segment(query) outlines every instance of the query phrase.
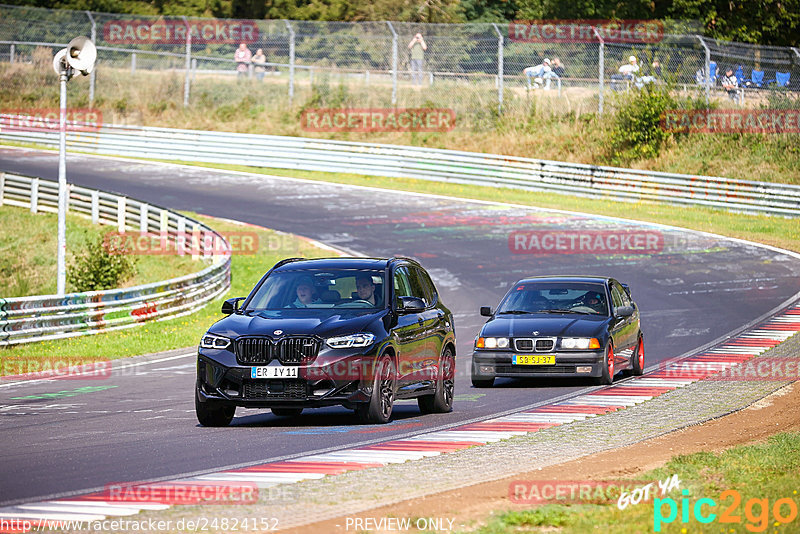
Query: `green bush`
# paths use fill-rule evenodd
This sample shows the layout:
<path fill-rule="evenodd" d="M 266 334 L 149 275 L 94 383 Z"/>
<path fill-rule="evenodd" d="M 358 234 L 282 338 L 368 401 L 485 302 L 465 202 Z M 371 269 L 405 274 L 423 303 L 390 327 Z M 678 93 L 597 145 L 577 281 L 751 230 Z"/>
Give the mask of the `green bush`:
<path fill-rule="evenodd" d="M 676 109 L 676 102 L 666 89 L 646 87 L 623 101 L 614 119 L 614 126 L 610 136 L 610 150 L 608 157 L 611 163 L 619 165 L 628 163 L 636 160 L 657 157 L 661 149 L 673 134 L 663 129 L 661 125 L 661 117 L 667 109 Z"/>
<path fill-rule="evenodd" d="M 114 248 L 112 244 L 105 242 L 104 235 L 100 234 L 88 242 L 82 252 L 76 256 L 75 260 L 68 270 L 67 275 L 68 280 L 76 292 L 103 290 L 117 288 L 123 282 L 134 276 L 136 272 L 135 263 L 124 249 Z"/>

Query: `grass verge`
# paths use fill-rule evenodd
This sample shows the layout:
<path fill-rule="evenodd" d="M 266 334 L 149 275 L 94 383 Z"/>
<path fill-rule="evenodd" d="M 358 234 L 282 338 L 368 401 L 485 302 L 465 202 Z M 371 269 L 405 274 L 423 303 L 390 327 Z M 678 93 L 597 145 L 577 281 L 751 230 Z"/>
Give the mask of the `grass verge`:
<path fill-rule="evenodd" d="M 665 480 L 676 474 L 680 482 L 680 489 L 675 489 L 657 500 L 630 505 L 620 510 L 616 502 L 600 504 L 549 504 L 540 507 L 501 513 L 470 533 L 491 534 L 553 532 L 564 534 L 580 534 L 588 532 L 613 532 L 617 534 L 638 534 L 644 532 L 682 533 L 697 532 L 797 532 L 799 522 L 797 510 L 800 505 L 800 432 L 775 434 L 766 442 L 735 447 L 719 453 L 704 452 L 674 457 L 665 466 L 640 476 L 645 480 Z"/>
<path fill-rule="evenodd" d="M 293 256 L 318 257 L 331 256 L 331 252 L 318 248 L 307 240 L 265 229 L 246 228 L 257 232 L 259 239 L 255 254 L 249 255 L 232 255 L 231 288 L 226 295 L 208 304 L 199 311 L 186 316 L 163 321 L 146 323 L 137 327 L 87 336 L 15 346 L 0 350 L 0 359 L 10 360 L 68 358 L 111 359 L 163 351 L 196 345 L 200 337 L 212 323 L 221 318 L 220 307 L 224 299 L 239 296 L 246 296 L 263 274 L 278 260 Z M 220 232 L 243 231 L 243 226 L 232 223 L 190 213 L 185 215 L 198 219 Z M 0 366 L 4 371 L 6 366 Z"/>
<path fill-rule="evenodd" d="M 56 294 L 57 215 L 53 213 L 32 214 L 28 209 L 14 206 L 2 205 L 0 211 L 0 279 L 6 281 L 0 291 L 0 297 L 9 298 L 32 295 Z M 164 280 L 198 271 L 204 268 L 203 264 L 188 257 L 170 256 L 132 256 L 136 263 L 136 274 L 122 283 L 120 287 L 129 287 Z M 82 217 L 68 215 L 66 222 L 67 255 L 66 260 L 68 268 L 75 260 L 75 253 L 83 250 L 86 244 L 115 229 L 109 226 L 99 226 Z M 67 292 L 76 291 L 75 287 L 68 281 L 66 287 Z"/>

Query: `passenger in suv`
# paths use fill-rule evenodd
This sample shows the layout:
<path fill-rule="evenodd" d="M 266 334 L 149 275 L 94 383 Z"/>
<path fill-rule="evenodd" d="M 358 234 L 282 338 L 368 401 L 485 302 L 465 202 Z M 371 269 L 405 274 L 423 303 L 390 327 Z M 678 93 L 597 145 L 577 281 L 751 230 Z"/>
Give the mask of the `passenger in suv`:
<path fill-rule="evenodd" d="M 228 299 L 221 308 L 227 316 L 213 325 L 202 338 L 198 352 L 195 404 L 198 421 L 205 426 L 223 426 L 231 423 L 237 406 L 270 408 L 276 416 L 297 416 L 306 408 L 339 405 L 355 410 L 363 422 L 385 423 L 390 420 L 395 400 L 416 398 L 422 413 L 445 412 L 452 410 L 455 364 L 455 339 L 452 313 L 442 302 L 427 272 L 414 260 L 403 258 L 382 259 L 332 258 L 311 260 L 291 259 L 280 261 L 261 279 L 247 298 Z M 302 294 L 316 296 L 296 306 L 302 285 Z"/>

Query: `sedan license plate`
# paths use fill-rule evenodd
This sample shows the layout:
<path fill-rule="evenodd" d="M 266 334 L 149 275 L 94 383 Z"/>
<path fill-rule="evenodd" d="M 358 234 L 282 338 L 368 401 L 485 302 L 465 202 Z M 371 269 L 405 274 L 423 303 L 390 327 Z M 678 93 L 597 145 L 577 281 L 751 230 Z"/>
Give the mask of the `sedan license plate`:
<path fill-rule="evenodd" d="M 258 367 L 251 367 L 251 378 L 255 379 L 259 378 L 263 379 L 286 378 L 298 378 L 298 367 L 270 366 L 262 366 Z"/>
<path fill-rule="evenodd" d="M 514 354 L 512 362 L 515 365 L 555 365 L 555 355 L 538 355 Z"/>

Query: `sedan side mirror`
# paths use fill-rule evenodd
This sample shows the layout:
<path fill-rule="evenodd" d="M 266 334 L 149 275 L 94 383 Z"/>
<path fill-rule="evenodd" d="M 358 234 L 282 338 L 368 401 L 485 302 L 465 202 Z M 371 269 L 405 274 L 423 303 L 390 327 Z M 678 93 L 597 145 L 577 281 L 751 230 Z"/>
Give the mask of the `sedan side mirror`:
<path fill-rule="evenodd" d="M 224 301 L 221 308 L 221 312 L 226 315 L 230 315 L 239 311 L 238 302 L 246 299 L 246 297 L 239 297 L 235 298 L 228 299 Z"/>
<path fill-rule="evenodd" d="M 480 308 L 480 315 L 483 316 L 487 317 L 491 317 L 493 314 L 491 307 L 487 306 L 483 306 L 481 307 Z"/>
<path fill-rule="evenodd" d="M 629 306 L 620 306 L 615 309 L 615 315 L 618 317 L 629 317 L 633 315 L 634 311 L 633 307 Z"/>
<path fill-rule="evenodd" d="M 399 299 L 399 308 L 401 312 L 406 313 L 415 313 L 423 311 L 426 307 L 424 301 L 418 297 L 408 296 L 400 296 Z"/>

